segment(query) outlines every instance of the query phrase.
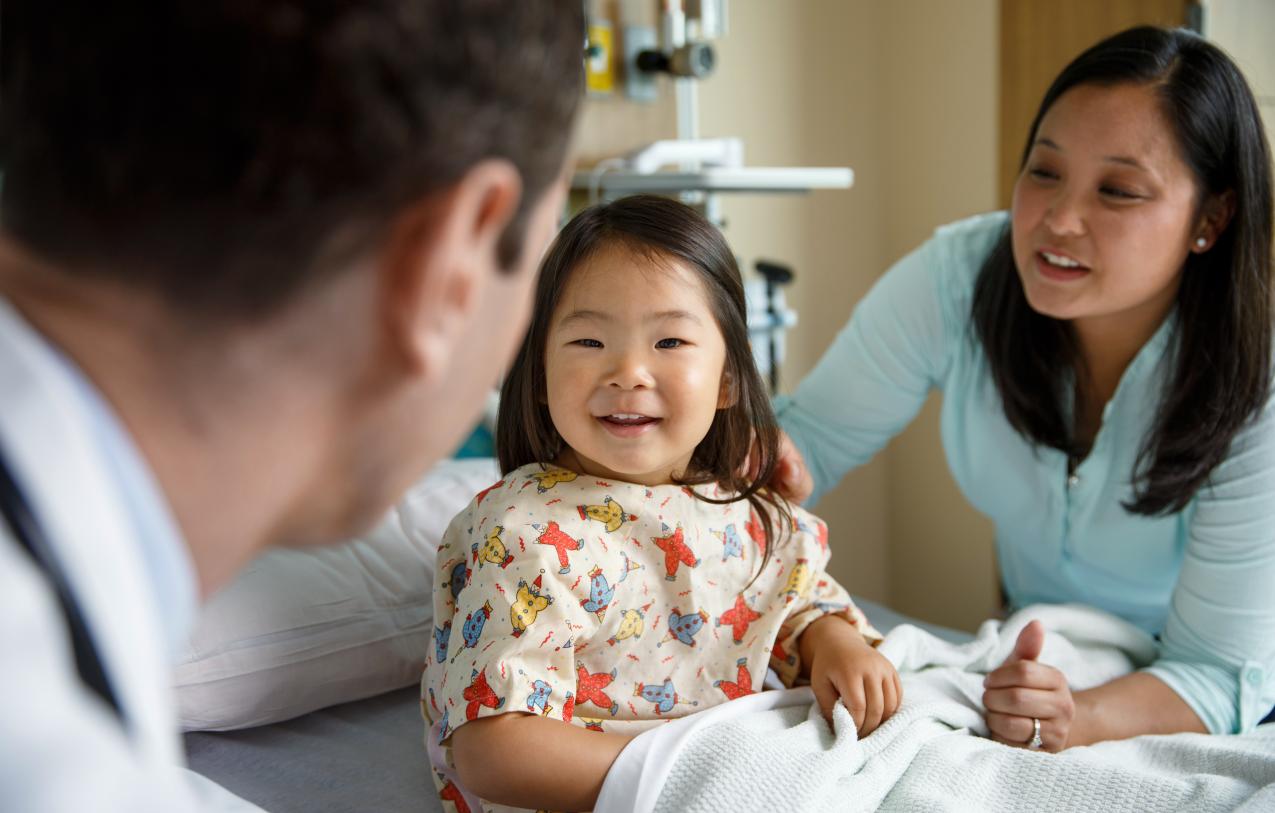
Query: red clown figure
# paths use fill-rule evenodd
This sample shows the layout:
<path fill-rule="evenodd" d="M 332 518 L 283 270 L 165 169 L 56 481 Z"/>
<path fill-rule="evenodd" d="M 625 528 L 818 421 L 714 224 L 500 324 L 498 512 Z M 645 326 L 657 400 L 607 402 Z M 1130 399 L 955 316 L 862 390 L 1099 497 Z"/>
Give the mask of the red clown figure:
<path fill-rule="evenodd" d="M 458 813 L 470 813 L 470 809 L 460 789 L 451 781 L 447 780 L 439 793 L 440 799 L 452 802 L 455 806 Z"/>
<path fill-rule="evenodd" d="M 672 534 L 652 539 L 656 546 L 665 553 L 666 580 L 675 581 L 680 565 L 684 564 L 690 567 L 696 567 L 699 561 L 684 540 L 683 530 L 679 525 Z M 665 529 L 667 533 L 667 525 Z"/>
<path fill-rule="evenodd" d="M 505 698 L 499 697 L 486 681 L 485 669 L 480 672 L 474 672 L 471 684 L 463 690 L 463 698 L 469 702 L 466 709 L 466 719 L 471 721 L 477 718 L 480 707 L 485 706 L 494 710 L 501 708 L 504 704 Z"/>
<path fill-rule="evenodd" d="M 760 618 L 761 614 L 749 607 L 742 593 L 737 596 L 734 606 L 722 614 L 716 621 L 717 626 L 729 625 L 732 629 L 732 635 L 734 643 L 741 643 L 751 623 Z"/>
<path fill-rule="evenodd" d="M 728 700 L 733 700 L 753 693 L 751 673 L 747 670 L 747 658 L 740 658 L 737 662 L 737 677 L 734 682 L 718 680 L 713 683 L 714 687 L 720 689 Z"/>
<path fill-rule="evenodd" d="M 568 551 L 576 551 L 583 548 L 583 540 L 571 537 L 562 530 L 556 521 L 550 521 L 541 535 L 537 538 L 536 543 L 551 546 L 555 548 L 560 566 L 559 574 L 566 574 L 570 572 L 570 563 L 568 557 Z M 541 526 L 533 525 L 539 531 Z"/>
<path fill-rule="evenodd" d="M 614 668 L 608 673 L 602 673 L 590 674 L 583 665 L 578 665 L 578 678 L 576 694 L 576 704 L 591 703 L 603 709 L 607 709 L 613 717 L 618 711 L 618 702 L 614 701 L 604 690 L 614 679 L 617 673 Z"/>

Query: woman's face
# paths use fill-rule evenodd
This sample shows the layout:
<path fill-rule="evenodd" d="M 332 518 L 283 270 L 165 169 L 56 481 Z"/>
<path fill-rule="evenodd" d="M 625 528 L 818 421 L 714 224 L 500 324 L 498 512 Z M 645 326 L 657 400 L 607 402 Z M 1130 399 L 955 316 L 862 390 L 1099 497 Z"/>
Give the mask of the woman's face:
<path fill-rule="evenodd" d="M 1195 178 L 1183 159 L 1154 91 L 1145 85 L 1123 84 L 1113 86 L 1079 85 L 1065 92 L 1043 117 L 1023 170 L 1015 185 L 1012 212 L 1012 251 L 1028 302 L 1035 311 L 1059 319 L 1112 325 L 1150 335 L 1173 304 L 1187 253 L 1203 250 L 1193 243 L 1202 234 L 1210 247 L 1215 235 L 1204 233 L 1198 217 L 1198 194 Z"/>

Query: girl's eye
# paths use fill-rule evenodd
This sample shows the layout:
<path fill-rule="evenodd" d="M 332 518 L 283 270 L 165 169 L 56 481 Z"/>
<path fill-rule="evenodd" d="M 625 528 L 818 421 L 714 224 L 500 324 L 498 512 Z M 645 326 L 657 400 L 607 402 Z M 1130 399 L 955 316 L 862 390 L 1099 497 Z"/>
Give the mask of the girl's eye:
<path fill-rule="evenodd" d="M 677 338 L 666 338 L 658 341 L 655 345 L 657 349 L 675 349 L 686 343 L 682 340 Z"/>
<path fill-rule="evenodd" d="M 601 342 L 595 339 L 586 338 L 572 341 L 571 344 L 592 348 L 600 348 L 603 346 Z"/>
<path fill-rule="evenodd" d="M 1057 175 L 1049 170 L 1040 168 L 1033 168 L 1028 170 L 1028 174 L 1036 180 L 1047 181 L 1057 180 Z"/>

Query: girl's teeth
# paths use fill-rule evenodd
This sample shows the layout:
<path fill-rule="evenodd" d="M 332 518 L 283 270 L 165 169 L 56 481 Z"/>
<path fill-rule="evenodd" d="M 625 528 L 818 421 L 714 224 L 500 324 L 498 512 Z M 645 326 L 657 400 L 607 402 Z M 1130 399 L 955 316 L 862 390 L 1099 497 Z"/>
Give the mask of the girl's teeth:
<path fill-rule="evenodd" d="M 1042 252 L 1042 254 L 1049 263 L 1066 268 L 1076 268 L 1081 267 L 1079 263 L 1068 258 L 1053 254 L 1049 252 Z"/>
<path fill-rule="evenodd" d="M 613 414 L 605 417 L 605 420 L 615 424 L 626 425 L 630 426 L 647 424 L 657 420 L 649 416 L 638 414 Z"/>

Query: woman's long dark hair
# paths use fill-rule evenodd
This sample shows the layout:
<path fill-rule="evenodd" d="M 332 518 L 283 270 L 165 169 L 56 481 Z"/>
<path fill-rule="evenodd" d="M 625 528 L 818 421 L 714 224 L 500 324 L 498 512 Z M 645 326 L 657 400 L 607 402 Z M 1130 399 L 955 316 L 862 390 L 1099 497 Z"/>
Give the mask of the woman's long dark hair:
<path fill-rule="evenodd" d="M 1176 300 L 1177 332 L 1170 349 L 1172 369 L 1153 423 L 1143 440 L 1131 477 L 1135 498 L 1124 508 L 1140 515 L 1163 515 L 1183 510 L 1226 456 L 1235 435 L 1258 415 L 1270 394 L 1272 327 L 1272 158 L 1255 101 L 1240 71 L 1221 50 L 1188 31 L 1141 26 L 1110 37 L 1084 52 L 1062 71 L 1047 91 L 1031 127 L 1021 161 L 1025 165 L 1043 116 L 1066 91 L 1079 85 L 1143 84 L 1157 91 L 1181 154 L 1197 180 L 1199 206 L 1211 195 L 1233 192 L 1235 208 L 1232 220 L 1208 252 L 1188 255 Z M 1070 428 L 1064 403 L 1067 379 L 1082 361 L 1069 324 L 1035 312 L 1028 303 L 1016 270 L 1008 227 L 981 269 L 973 299 L 972 320 L 987 357 L 1009 423 L 1029 441 L 1074 455 L 1082 453 Z"/>
<path fill-rule="evenodd" d="M 673 259 L 700 276 L 726 348 L 724 376 L 733 397 L 731 406 L 718 409 L 705 438 L 697 445 L 687 470 L 678 482 L 683 485 L 717 483 L 730 497 L 717 500 L 690 489 L 696 498 L 718 504 L 747 499 L 760 520 L 767 541 L 762 568 L 781 532 L 791 525 L 791 515 L 785 500 L 766 486 L 773 474 L 778 455 L 779 427 L 749 347 L 744 290 L 735 257 L 719 231 L 698 212 L 674 200 L 652 195 L 637 195 L 587 208 L 572 219 L 554 241 L 541 265 L 530 329 L 502 386 L 495 447 L 504 474 L 529 463 L 554 461 L 565 444 L 552 422 L 546 400 L 545 351 L 550 322 L 573 271 L 604 246 L 622 245 L 658 268 Z M 777 529 L 772 520 L 772 512 L 781 520 Z"/>

